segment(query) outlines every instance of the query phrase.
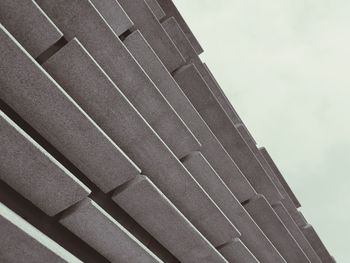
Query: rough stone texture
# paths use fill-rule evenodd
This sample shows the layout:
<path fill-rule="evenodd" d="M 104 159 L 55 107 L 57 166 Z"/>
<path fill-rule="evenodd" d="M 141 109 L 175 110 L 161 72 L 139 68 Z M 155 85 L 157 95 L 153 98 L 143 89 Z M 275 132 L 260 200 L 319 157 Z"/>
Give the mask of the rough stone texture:
<path fill-rule="evenodd" d="M 1 0 L 0 5 L 0 22 L 21 44 L 33 57 L 36 57 L 56 42 L 62 37 L 62 33 L 57 28 L 34 1 L 30 0 Z"/>
<path fill-rule="evenodd" d="M 84 241 L 106 258 L 112 262 L 123 262 L 127 263 L 134 262 L 161 262 L 158 258 L 135 238 L 121 225 L 93 201 L 87 198 L 65 212 L 59 220 L 59 222 Z"/>
<path fill-rule="evenodd" d="M 241 233 L 241 237 L 240 238 L 250 250 L 258 259 L 261 263 L 278 262 L 285 262 L 279 253 L 249 215 L 240 203 L 215 172 L 200 152 L 194 152 L 182 159 L 182 161 L 185 166 L 191 173 L 197 181 L 211 197 Z"/>
<path fill-rule="evenodd" d="M 323 263 L 331 263 L 333 262 L 333 258 L 328 251 L 320 239 L 313 227 L 309 224 L 308 224 L 302 228 L 301 229 L 303 233 L 308 240 L 310 244 L 318 255 Z"/>
<path fill-rule="evenodd" d="M 154 85 L 122 43 L 108 26 L 90 2 L 86 0 L 63 0 L 59 2 L 53 0 L 49 1 L 38 0 L 40 5 L 62 31 L 68 40 L 77 37 L 79 40 L 114 82 L 170 148 L 178 157 L 182 157 L 190 152 L 199 148 L 199 143 L 193 135 Z"/>
<path fill-rule="evenodd" d="M 0 90 L 0 98 L 4 101 L 48 141 L 70 160 L 98 186 L 103 190 L 107 192 L 130 179 L 141 171 L 131 161 L 102 131 L 80 108 L 64 91 L 22 48 L 2 26 L 0 32 L 0 41 L 4 44 L 0 45 L 0 53 L 2 58 L 0 62 L 1 69 L 0 81 L 3 86 Z"/>
<path fill-rule="evenodd" d="M 231 190 L 236 196 L 241 203 L 255 195 L 255 191 L 249 182 L 238 168 L 207 125 L 196 110 L 162 63 L 148 44 L 139 31 L 135 31 L 124 40 L 126 46 L 151 79 L 157 86 L 162 95 L 164 96 L 201 143 L 201 151 L 202 153 Z"/>
<path fill-rule="evenodd" d="M 177 82 L 197 110 L 235 162 L 257 192 L 265 195 L 270 203 L 276 203 L 282 198 L 276 187 L 266 173 L 244 140 L 234 126 L 234 125 L 221 107 L 192 63 L 175 72 L 174 77 Z M 201 93 L 201 97 L 197 95 Z"/>
<path fill-rule="evenodd" d="M 192 45 L 196 51 L 197 55 L 203 52 L 203 50 L 198 41 L 193 34 L 181 15 L 172 1 L 173 0 L 157 0 L 160 5 L 166 14 L 167 17 L 175 17 L 179 24 L 180 24 L 181 28 L 184 32 Z"/>
<path fill-rule="evenodd" d="M 86 197 L 91 191 L 74 177 L 74 176 L 32 139 L 0 110 L 0 143 L 1 147 L 0 164 L 0 179 L 2 180 L 49 215 L 54 215 Z"/>
<path fill-rule="evenodd" d="M 140 177 L 123 186 L 113 195 L 112 199 L 126 211 L 142 226 L 166 248 L 182 262 L 226 262 L 216 250 L 202 235 L 160 191 L 145 175 Z"/>
<path fill-rule="evenodd" d="M 234 227 L 205 192 L 181 164 L 165 144 L 139 114 L 108 77 L 83 48 L 77 40 L 73 40 L 47 61 L 44 66 L 52 75 L 97 123 L 123 150 L 152 180 L 159 188 L 196 227 L 212 242 L 219 245 L 232 238 L 231 232 Z"/>
<path fill-rule="evenodd" d="M 260 263 L 257 259 L 249 250 L 243 243 L 240 239 L 236 238 L 233 241 L 219 248 L 218 249 L 221 254 L 225 256 L 225 257 L 229 262 L 246 263 Z M 274 261 L 269 261 L 272 262 L 276 262 Z"/>
<path fill-rule="evenodd" d="M 165 13 L 157 1 L 158 0 L 145 0 L 145 1 L 151 10 L 158 20 L 160 20 L 165 17 Z"/>
<path fill-rule="evenodd" d="M 321 263 L 320 259 L 303 234 L 286 209 L 283 205 L 282 203 L 277 203 L 272 206 L 277 215 L 279 216 L 288 230 L 299 245 L 301 247 L 308 258 L 312 263 Z"/>
<path fill-rule="evenodd" d="M 122 34 L 126 31 L 132 28 L 134 24 L 133 23 L 129 17 L 120 5 L 118 1 L 114 0 L 90 0 L 116 34 L 119 36 Z"/>
<path fill-rule="evenodd" d="M 278 250 L 287 262 L 296 262 L 300 263 L 305 262 L 309 263 L 310 262 L 300 247 L 277 215 L 267 201 L 264 196 L 258 195 L 257 197 L 249 201 L 244 207 L 273 244 Z"/>
<path fill-rule="evenodd" d="M 183 65 L 185 61 L 165 31 L 144 0 L 118 0 L 118 1 L 133 21 L 136 28 L 140 30 L 149 44 L 150 44 L 166 67 L 170 72 L 174 71 L 182 65 Z"/>
<path fill-rule="evenodd" d="M 33 263 L 44 262 L 61 263 L 65 262 L 80 263 L 82 262 L 60 246 L 35 228 L 1 203 L 0 204 L 0 231 L 1 235 L 0 242 L 0 262 L 7 263 L 15 262 L 16 263 Z"/>

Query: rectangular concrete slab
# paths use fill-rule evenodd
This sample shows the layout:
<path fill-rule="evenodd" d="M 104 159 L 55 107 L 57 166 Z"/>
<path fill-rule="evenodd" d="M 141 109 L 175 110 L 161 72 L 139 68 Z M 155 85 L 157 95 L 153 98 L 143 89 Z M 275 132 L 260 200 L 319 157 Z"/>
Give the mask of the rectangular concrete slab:
<path fill-rule="evenodd" d="M 30 0 L 2 0 L 0 3 L 0 22 L 34 58 L 38 56 L 61 38 L 62 34 L 58 29 L 34 1 Z"/>
<path fill-rule="evenodd" d="M 105 192 L 109 191 L 134 177 L 140 170 L 118 147 L 67 94 L 28 54 L 2 26 L 0 32 L 0 41 L 3 43 L 0 47 L 2 73 L 0 77 L 0 83 L 5 86 L 0 89 L 0 98 L 6 103 L 59 151 L 64 155 L 92 181 Z"/>
<path fill-rule="evenodd" d="M 246 179 L 223 147 L 186 96 L 176 82 L 138 30 L 128 36 L 123 42 L 151 79 L 157 86 L 159 90 L 201 143 L 201 151 L 202 153 L 231 190 L 236 196 L 240 202 L 247 200 L 256 194 L 255 191 L 247 179 Z"/>
<path fill-rule="evenodd" d="M 0 179 L 6 183 L 23 196 L 46 213 L 51 216 L 58 213 L 89 195 L 91 191 L 84 185 L 80 182 L 67 170 L 21 129 L 0 110 L 0 143 L 1 147 L 0 164 Z"/>
<path fill-rule="evenodd" d="M 152 180 L 159 188 L 176 206 L 211 242 L 221 244 L 226 240 L 232 238 L 231 234 L 233 226 L 216 205 L 183 166 L 176 157 L 120 91 L 77 40 L 74 39 L 48 60 L 44 65 L 47 70 L 67 91 L 97 123 L 121 148 Z"/>
<path fill-rule="evenodd" d="M 91 1 L 96 8 L 107 22 L 109 25 L 118 36 L 122 35 L 123 33 L 132 28 L 134 24 L 124 10 L 120 5 L 118 1 L 114 0 L 91 0 Z"/>
<path fill-rule="evenodd" d="M 133 236 L 128 231 L 92 200 L 87 198 L 82 201 L 65 212 L 59 220 L 60 223 L 93 248 L 111 262 L 125 263 L 136 262 L 161 262 L 158 258 Z"/>
<path fill-rule="evenodd" d="M 300 247 L 287 229 L 278 216 L 267 201 L 264 196 L 258 195 L 243 206 L 262 230 L 273 244 L 278 250 L 287 262 L 301 262 L 310 263 L 309 259 L 306 256 Z"/>
<path fill-rule="evenodd" d="M 0 231 L 1 235 L 0 242 L 0 262 L 14 262 L 18 263 L 39 262 L 61 263 L 66 262 L 79 263 L 83 262 L 77 258 L 41 232 L 27 222 L 0 202 Z"/>
<path fill-rule="evenodd" d="M 257 259 L 253 254 L 244 244 L 239 238 L 235 238 L 234 240 L 229 243 L 224 245 L 219 248 L 218 249 L 221 254 L 225 256 L 225 257 L 229 262 L 246 263 L 260 263 Z M 269 261 L 272 262 L 276 262 L 274 261 Z"/>
<path fill-rule="evenodd" d="M 182 157 L 190 152 L 199 148 L 199 143 L 183 122 L 165 99 L 119 39 L 102 18 L 91 3 L 87 0 L 65 0 L 58 2 L 53 0 L 49 1 L 45 1 L 39 0 L 38 3 L 60 28 L 69 41 L 76 36 L 79 40 L 109 76 L 112 80 L 121 90 L 152 127 L 178 157 Z"/>
<path fill-rule="evenodd" d="M 158 20 L 160 20 L 165 17 L 165 13 L 157 1 L 158 0 L 145 0 L 145 1 L 151 10 Z"/>
<path fill-rule="evenodd" d="M 241 235 L 240 238 L 261 263 L 278 262 L 285 263 L 283 258 L 261 230 L 256 224 L 237 199 L 208 163 L 200 152 L 194 152 L 182 159 L 182 161 L 185 166 L 191 173 L 197 181 L 211 197 L 230 220 L 237 228 Z"/>
<path fill-rule="evenodd" d="M 114 193 L 112 199 L 130 215 L 178 259 L 182 262 L 227 262 L 203 236 L 181 213 L 153 183 L 145 176 L 139 176 L 138 178 L 123 186 Z"/>
<path fill-rule="evenodd" d="M 265 195 L 269 202 L 273 203 L 277 202 L 282 198 L 276 187 L 266 173 L 244 140 L 234 126 L 232 122 L 221 107 L 193 64 L 190 64 L 182 68 L 174 73 L 174 78 L 202 117 L 236 164 L 257 192 Z"/>

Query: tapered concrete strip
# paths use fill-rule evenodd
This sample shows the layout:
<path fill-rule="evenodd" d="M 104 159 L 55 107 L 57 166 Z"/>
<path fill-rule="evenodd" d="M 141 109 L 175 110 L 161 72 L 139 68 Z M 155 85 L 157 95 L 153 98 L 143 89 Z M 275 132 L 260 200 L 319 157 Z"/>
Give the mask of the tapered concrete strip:
<path fill-rule="evenodd" d="M 145 1 L 151 10 L 158 20 L 160 20 L 165 17 L 165 13 L 157 1 L 158 0 L 145 0 Z"/>
<path fill-rule="evenodd" d="M 41 232 L 11 210 L 1 203 L 0 204 L 0 231 L 1 235 L 0 242 L 0 262 L 14 262 L 18 263 L 39 262 L 61 263 L 66 262 L 79 263 L 83 262 L 77 258 Z"/>
<path fill-rule="evenodd" d="M 135 31 L 124 40 L 124 43 L 135 58 L 159 89 L 163 96 L 164 96 L 201 143 L 202 144 L 201 151 L 222 179 L 236 196 L 240 202 L 247 200 L 257 194 L 249 182 L 243 175 L 226 151 L 196 110 L 162 63 L 148 44 L 139 31 Z"/>
<path fill-rule="evenodd" d="M 134 23 L 136 28 L 140 30 L 143 34 L 145 38 L 155 51 L 156 53 L 170 72 L 174 71 L 185 63 L 183 58 L 178 50 L 165 31 L 144 0 L 118 0 L 118 1 L 130 17 Z"/>
<path fill-rule="evenodd" d="M 244 140 L 234 126 L 232 122 L 221 107 L 192 63 L 175 72 L 174 77 L 177 82 L 204 120 L 243 173 L 257 192 L 265 195 L 269 202 L 274 203 L 278 202 L 282 197 L 275 186 L 262 167 Z"/>
<path fill-rule="evenodd" d="M 106 212 L 93 201 L 91 199 L 87 198 L 65 211 L 59 221 L 64 226 L 89 245 L 93 248 L 108 260 L 112 262 L 123 262 L 127 263 L 132 262 L 162 262 L 158 258 L 133 236 L 128 231 Z"/>
<path fill-rule="evenodd" d="M 3 44 L 0 48 L 2 73 L 0 77 L 0 81 L 5 88 L 0 88 L 0 97 L 6 103 L 59 151 L 80 169 L 85 175 L 105 192 L 109 191 L 134 177 L 140 170 L 118 147 L 67 94 L 30 56 L 2 26 L 0 26 L 0 40 Z"/>
<path fill-rule="evenodd" d="M 301 247 L 308 258 L 312 263 L 321 263 L 320 259 L 297 225 L 289 214 L 285 207 L 284 207 L 282 203 L 277 203 L 272 206 L 277 215 L 279 216 L 282 221 L 293 237 L 299 245 Z"/>
<path fill-rule="evenodd" d="M 172 0 L 157 0 L 160 5 L 166 14 L 167 17 L 175 17 L 179 24 L 180 24 L 181 28 L 184 32 L 192 45 L 196 51 L 197 54 L 202 54 L 203 50 L 200 44 L 193 34 L 185 21 L 178 10 L 177 9 Z"/>
<path fill-rule="evenodd" d="M 130 215 L 178 259 L 182 262 L 227 262 L 207 240 L 202 235 L 181 213 L 153 183 L 145 176 L 140 176 L 135 180 L 131 181 L 129 184 L 121 186 L 121 189 L 117 189 L 112 199 Z"/>
<path fill-rule="evenodd" d="M 36 57 L 56 42 L 62 37 L 62 33 L 58 29 L 34 1 L 30 0 L 2 0 L 0 3 L 0 22 L 21 44 L 33 57 Z"/>
<path fill-rule="evenodd" d="M 225 256 L 225 257 L 229 262 L 246 263 L 260 263 L 257 259 L 253 254 L 243 243 L 239 238 L 235 238 L 232 242 L 226 244 L 218 249 L 221 254 Z M 269 261 L 272 262 L 276 262 L 274 261 Z"/>
<path fill-rule="evenodd" d="M 0 142 L 2 151 L 0 157 L 0 179 L 6 183 L 23 196 L 29 200 L 46 213 L 51 216 L 56 214 L 86 197 L 91 191 L 84 185 L 80 182 L 66 169 L 50 155 L 1 111 L 0 112 Z"/>
<path fill-rule="evenodd" d="M 87 0 L 65 0 L 58 2 L 53 0 L 49 1 L 37 0 L 40 5 L 62 31 L 69 41 L 76 36 L 79 40 L 109 76 L 112 80 L 121 90 L 151 126 L 178 157 L 182 157 L 200 147 L 199 143 L 159 91 L 148 77 L 123 44 L 110 28 L 92 4 Z"/>
<path fill-rule="evenodd" d="M 185 166 L 191 173 L 197 181 L 218 205 L 221 209 L 241 233 L 241 239 L 249 249 L 257 258 L 261 262 L 267 263 L 274 262 L 281 262 L 285 263 L 285 261 L 276 249 L 239 202 L 225 184 L 216 173 L 200 152 L 194 152 L 182 159 L 182 161 Z M 229 248 L 225 248 L 226 254 L 228 254 Z"/>
<path fill-rule="evenodd" d="M 227 240 L 234 237 L 235 228 L 206 193 L 182 165 L 176 157 L 109 78 L 77 40 L 72 40 L 43 65 L 50 73 L 97 123 L 145 173 L 149 175 L 151 179 L 157 186 L 210 242 L 216 245 L 221 244 Z"/>
<path fill-rule="evenodd" d="M 302 231 L 305 236 L 308 240 L 310 244 L 318 255 L 323 263 L 331 263 L 333 262 L 333 258 L 332 257 L 314 229 L 311 224 L 307 224 L 307 225 L 301 228 Z"/>
<path fill-rule="evenodd" d="M 125 32 L 133 27 L 134 25 L 130 18 L 129 17 L 120 5 L 118 1 L 114 0 L 91 0 L 91 1 L 96 8 L 107 22 L 109 25 L 118 36 L 122 35 Z"/>
<path fill-rule="evenodd" d="M 244 207 L 280 253 L 287 262 L 296 262 L 300 263 L 305 262 L 309 263 L 310 262 L 300 247 L 287 229 L 278 216 L 267 201 L 264 196 L 259 195 L 244 205 Z"/>

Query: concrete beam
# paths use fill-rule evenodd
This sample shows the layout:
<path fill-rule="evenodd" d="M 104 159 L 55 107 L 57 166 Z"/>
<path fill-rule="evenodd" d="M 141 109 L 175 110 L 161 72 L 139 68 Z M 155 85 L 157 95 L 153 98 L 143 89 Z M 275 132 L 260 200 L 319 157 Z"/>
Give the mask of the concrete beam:
<path fill-rule="evenodd" d="M 141 176 L 123 186 L 114 193 L 112 199 L 130 215 L 178 259 L 182 262 L 227 262 L 216 250 L 202 235 L 181 213 L 154 184 L 145 176 Z M 155 210 L 157 215 L 155 217 Z"/>
<path fill-rule="evenodd" d="M 0 81 L 5 88 L 0 89 L 0 97 L 7 104 L 59 151 L 81 170 L 88 178 L 105 192 L 109 191 L 139 174 L 140 170 L 119 148 L 90 118 L 45 71 L 41 68 L 4 28 L 0 26 L 0 41 L 5 44 L 0 46 L 2 74 L 0 76 Z"/>
<path fill-rule="evenodd" d="M 199 143 L 183 122 L 171 107 L 129 52 L 120 40 L 113 32 L 92 4 L 87 0 L 64 0 L 59 2 L 55 1 L 39 0 L 40 5 L 62 31 L 68 41 L 77 36 L 79 40 L 124 94 L 175 154 L 180 158 L 200 147 Z M 127 1 L 133 4 L 134 1 Z"/>
<path fill-rule="evenodd" d="M 153 13 L 156 17 L 159 20 L 163 19 L 166 15 L 165 13 L 157 1 L 158 0 L 145 0 L 145 1 L 150 9 L 151 9 Z"/>
<path fill-rule="evenodd" d="M 107 259 L 112 262 L 123 262 L 127 263 L 132 262 L 162 262 L 156 256 L 134 237 L 121 225 L 113 218 L 93 201 L 87 198 L 70 208 L 64 212 L 59 220 L 60 223 L 97 251 Z"/>
<path fill-rule="evenodd" d="M 243 243 L 239 238 L 235 238 L 233 241 L 218 248 L 219 252 L 223 255 L 224 255 L 226 259 L 230 262 L 245 263 L 260 263 L 257 259 L 249 250 Z M 276 262 L 274 261 L 269 261 L 272 262 Z"/>
<path fill-rule="evenodd" d="M 62 34 L 58 29 L 34 1 L 30 0 L 4 0 L 0 2 L 0 22 L 21 44 L 35 59 L 38 56 L 61 38 Z"/>

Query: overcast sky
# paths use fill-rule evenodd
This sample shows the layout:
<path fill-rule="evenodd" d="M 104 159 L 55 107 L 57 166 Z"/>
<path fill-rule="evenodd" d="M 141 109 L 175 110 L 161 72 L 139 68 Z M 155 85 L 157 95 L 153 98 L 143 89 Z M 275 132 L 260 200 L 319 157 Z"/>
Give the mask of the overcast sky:
<path fill-rule="evenodd" d="M 173 0 L 204 49 L 202 58 L 208 65 L 233 105 L 259 144 L 267 148 L 301 203 L 301 210 L 309 222 L 313 225 L 327 247 L 339 262 L 349 262 L 350 230 L 350 199 L 348 193 L 350 189 L 350 125 L 349 121 L 350 105 L 350 1 L 345 0 Z"/>

